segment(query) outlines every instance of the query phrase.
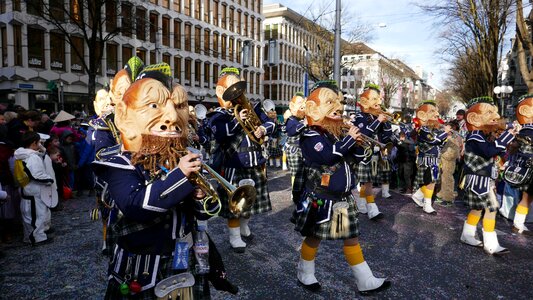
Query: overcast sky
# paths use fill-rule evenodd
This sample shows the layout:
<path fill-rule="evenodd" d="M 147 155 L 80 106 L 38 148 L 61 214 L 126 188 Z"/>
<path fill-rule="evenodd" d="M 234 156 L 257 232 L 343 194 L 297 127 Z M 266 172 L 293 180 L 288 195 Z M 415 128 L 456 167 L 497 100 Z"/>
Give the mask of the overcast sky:
<path fill-rule="evenodd" d="M 418 1 L 408 0 L 343 0 L 343 5 L 348 4 L 347 13 L 351 16 L 375 27 L 373 41 L 366 43 L 375 50 L 390 58 L 399 58 L 412 68 L 420 65 L 429 74 L 433 74 L 430 83 L 438 88 L 442 88 L 442 82 L 447 68 L 436 53 L 439 47 L 439 42 L 437 38 L 438 32 L 435 28 L 432 19 L 418 9 L 413 3 Z M 325 5 L 320 3 L 327 3 L 324 14 L 332 13 L 335 9 L 335 0 L 264 0 L 264 4 L 280 3 L 309 18 L 313 14 L 309 11 L 315 11 L 315 16 L 318 8 Z M 379 26 L 380 23 L 386 24 L 386 28 Z"/>

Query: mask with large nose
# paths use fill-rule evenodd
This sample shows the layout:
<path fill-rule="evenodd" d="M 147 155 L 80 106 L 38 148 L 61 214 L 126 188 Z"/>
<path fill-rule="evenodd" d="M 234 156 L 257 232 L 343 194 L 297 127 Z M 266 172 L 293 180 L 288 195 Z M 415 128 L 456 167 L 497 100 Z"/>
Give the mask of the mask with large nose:
<path fill-rule="evenodd" d="M 319 82 L 315 88 L 311 92 L 307 100 L 305 114 L 309 126 L 318 126 L 323 128 L 335 135 L 338 136 L 342 130 L 343 120 L 342 111 L 343 113 L 343 97 L 342 93 L 338 91 L 336 83 L 327 81 L 329 82 L 323 83 Z"/>

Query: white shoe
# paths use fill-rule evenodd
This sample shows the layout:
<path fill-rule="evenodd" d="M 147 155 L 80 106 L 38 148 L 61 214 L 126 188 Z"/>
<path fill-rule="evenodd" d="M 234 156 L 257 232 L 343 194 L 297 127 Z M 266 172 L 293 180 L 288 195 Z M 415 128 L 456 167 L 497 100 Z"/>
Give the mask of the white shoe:
<path fill-rule="evenodd" d="M 381 193 L 383 198 L 388 199 L 392 197 L 390 193 L 389 192 L 389 184 L 382 184 L 382 186 Z"/>
<path fill-rule="evenodd" d="M 356 284 L 358 289 L 361 294 L 367 294 L 371 292 L 376 292 L 384 289 L 390 287 L 390 282 L 385 279 L 387 278 L 376 278 L 373 274 L 366 261 L 361 263 L 350 267 L 355 278 Z"/>
<path fill-rule="evenodd" d="M 513 232 L 519 233 L 521 234 L 526 233 L 528 236 L 529 234 L 529 229 L 525 226 L 524 222 L 525 224 L 526 215 L 517 213 L 516 212 L 514 217 L 513 224 Z"/>
<path fill-rule="evenodd" d="M 297 269 L 297 277 L 299 282 L 307 289 L 312 291 L 316 291 L 320 289 L 320 285 L 317 280 L 315 276 L 315 260 L 308 261 L 300 258 Z"/>
<path fill-rule="evenodd" d="M 427 213 L 428 214 L 437 214 L 437 212 L 433 209 L 432 204 L 431 198 L 424 198 L 423 209 L 423 211 Z"/>
<path fill-rule="evenodd" d="M 412 193 L 411 199 L 414 201 L 417 206 L 422 207 L 423 207 L 424 203 L 423 202 L 424 196 L 420 188 L 413 194 Z"/>
<path fill-rule="evenodd" d="M 359 213 L 363 214 L 367 214 L 366 199 L 360 197 L 359 192 L 355 189 L 351 191 L 355 199 L 356 205 L 358 209 Z"/>
<path fill-rule="evenodd" d="M 248 224 L 249 224 L 250 218 L 245 218 L 241 217 L 240 220 L 240 233 L 243 238 L 251 239 L 253 238 L 253 234 L 252 234 Z"/>
<path fill-rule="evenodd" d="M 384 216 L 379 210 L 376 204 L 374 203 L 366 203 L 366 205 L 368 213 L 368 218 L 372 220 L 377 220 L 383 218 Z"/>
<path fill-rule="evenodd" d="M 462 233 L 461 238 L 460 238 L 463 243 L 476 247 L 480 247 L 484 244 L 481 241 L 476 238 L 476 231 L 477 227 L 473 225 L 469 224 L 465 221 L 464 224 Z"/>
<path fill-rule="evenodd" d="M 240 227 L 233 228 L 229 227 L 228 226 L 230 244 L 235 253 L 244 253 L 246 247 L 246 243 L 242 240 L 241 235 L 241 231 Z"/>
<path fill-rule="evenodd" d="M 500 246 L 499 244 L 497 235 L 495 231 L 489 232 L 485 232 L 483 229 L 483 245 L 485 252 L 492 255 L 493 254 L 497 255 L 500 254 L 504 254 L 509 253 L 509 250 L 505 248 Z"/>

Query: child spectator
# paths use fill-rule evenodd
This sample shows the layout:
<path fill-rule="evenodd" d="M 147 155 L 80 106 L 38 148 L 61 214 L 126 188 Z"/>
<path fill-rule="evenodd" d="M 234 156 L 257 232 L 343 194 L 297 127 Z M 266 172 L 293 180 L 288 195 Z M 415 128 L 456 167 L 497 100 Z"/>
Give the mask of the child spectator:
<path fill-rule="evenodd" d="M 41 138 L 37 132 L 25 132 L 21 138 L 21 147 L 16 150 L 14 154 L 16 160 L 21 160 L 24 166 L 24 170 L 29 178 L 29 183 L 22 188 L 21 210 L 24 230 L 23 242 L 30 243 L 36 245 L 50 242 L 52 240 L 44 233 L 48 226 L 49 209 L 45 203 L 42 195 L 48 193 L 52 194 L 53 184 L 53 174 L 47 173 L 46 167 L 43 158 L 45 150 L 41 143 Z"/>

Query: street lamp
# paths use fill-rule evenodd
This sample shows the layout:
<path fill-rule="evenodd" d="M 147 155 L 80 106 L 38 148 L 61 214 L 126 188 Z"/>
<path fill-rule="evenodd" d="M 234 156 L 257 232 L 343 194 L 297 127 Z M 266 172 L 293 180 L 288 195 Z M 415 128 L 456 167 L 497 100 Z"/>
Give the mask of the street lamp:
<path fill-rule="evenodd" d="M 496 95 L 500 102 L 501 106 L 501 113 L 503 118 L 505 115 L 505 109 L 504 111 L 505 105 L 504 107 L 505 98 L 513 92 L 513 87 L 511 86 L 507 86 L 504 85 L 500 86 L 496 86 L 493 91 Z"/>

